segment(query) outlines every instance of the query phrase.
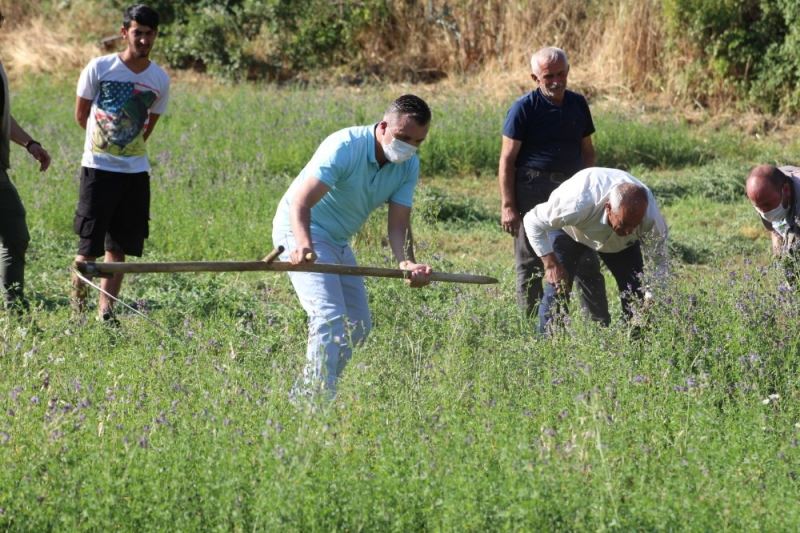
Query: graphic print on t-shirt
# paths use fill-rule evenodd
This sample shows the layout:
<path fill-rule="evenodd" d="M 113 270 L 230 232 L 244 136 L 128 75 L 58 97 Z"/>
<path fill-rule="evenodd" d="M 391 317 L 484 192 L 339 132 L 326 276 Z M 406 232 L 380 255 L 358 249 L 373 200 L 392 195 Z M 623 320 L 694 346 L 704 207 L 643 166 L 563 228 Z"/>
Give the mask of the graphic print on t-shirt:
<path fill-rule="evenodd" d="M 158 96 L 150 87 L 132 82 L 110 81 L 101 81 L 94 114 L 95 126 L 93 130 L 93 152 L 122 156 L 142 156 L 146 154 L 143 138 L 141 134 L 148 117 L 148 110 Z"/>

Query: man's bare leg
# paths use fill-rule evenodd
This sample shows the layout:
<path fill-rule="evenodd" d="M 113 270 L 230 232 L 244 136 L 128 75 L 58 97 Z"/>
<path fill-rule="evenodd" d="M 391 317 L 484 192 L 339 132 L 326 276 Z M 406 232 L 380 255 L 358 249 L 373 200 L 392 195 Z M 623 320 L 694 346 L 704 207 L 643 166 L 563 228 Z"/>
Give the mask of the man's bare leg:
<path fill-rule="evenodd" d="M 119 295 L 121 289 L 123 278 L 123 273 L 116 273 L 111 277 L 102 279 L 100 285 L 103 290 L 115 298 Z M 109 317 L 113 315 L 113 305 L 115 300 L 101 292 L 99 299 L 99 304 L 98 313 L 101 318 Z M 124 253 L 115 251 L 106 251 L 104 258 L 105 262 L 125 262 L 125 257 Z"/>
<path fill-rule="evenodd" d="M 83 313 L 86 309 L 86 300 L 88 289 L 87 285 L 72 272 L 71 279 L 71 287 L 70 304 L 73 310 L 78 313 Z M 76 255 L 75 261 L 85 261 L 92 262 L 96 260 L 97 257 L 80 255 Z M 90 278 L 90 276 L 85 277 Z"/>

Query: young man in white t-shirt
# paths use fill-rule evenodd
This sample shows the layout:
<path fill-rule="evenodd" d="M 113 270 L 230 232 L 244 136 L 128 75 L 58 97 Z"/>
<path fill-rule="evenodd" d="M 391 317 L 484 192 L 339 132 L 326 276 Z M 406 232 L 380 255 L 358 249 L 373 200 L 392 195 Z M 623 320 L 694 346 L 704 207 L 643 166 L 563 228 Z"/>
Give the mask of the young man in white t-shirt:
<path fill-rule="evenodd" d="M 78 81 L 75 117 L 79 125 L 86 130 L 78 204 L 73 227 L 79 238 L 77 261 L 92 261 L 104 253 L 105 261 L 123 262 L 126 255 L 142 256 L 144 241 L 148 235 L 150 193 L 148 172 L 150 168 L 145 143 L 166 108 L 170 81 L 163 69 L 148 58 L 156 37 L 159 20 L 157 12 L 142 4 L 127 8 L 124 12 L 121 34 L 127 48 L 121 53 L 94 58 L 83 70 Z M 123 275 L 116 274 L 101 281 L 101 288 L 111 296 L 101 292 L 98 309 L 99 318 L 113 321 L 113 298 L 119 294 Z M 78 278 L 73 278 L 73 305 L 79 312 L 85 308 L 86 286 Z"/>

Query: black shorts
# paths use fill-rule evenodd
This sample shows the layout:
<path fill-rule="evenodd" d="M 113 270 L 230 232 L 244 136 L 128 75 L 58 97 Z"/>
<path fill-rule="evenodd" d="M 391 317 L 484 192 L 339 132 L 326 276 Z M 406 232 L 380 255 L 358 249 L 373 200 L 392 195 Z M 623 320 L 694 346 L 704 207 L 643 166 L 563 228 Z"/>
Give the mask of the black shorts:
<path fill-rule="evenodd" d="M 121 252 L 126 255 L 141 256 L 143 251 L 143 244 L 149 233 L 150 184 L 148 172 L 128 174 L 82 167 L 78 203 L 74 221 L 74 231 L 79 237 L 78 254 L 90 257 L 101 257 L 105 251 Z"/>

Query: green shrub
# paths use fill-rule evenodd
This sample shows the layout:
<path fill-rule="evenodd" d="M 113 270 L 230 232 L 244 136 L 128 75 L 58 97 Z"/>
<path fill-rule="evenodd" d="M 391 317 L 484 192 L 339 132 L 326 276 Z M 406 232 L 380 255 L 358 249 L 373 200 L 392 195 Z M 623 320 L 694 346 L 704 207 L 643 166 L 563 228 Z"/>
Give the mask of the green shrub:
<path fill-rule="evenodd" d="M 421 187 L 416 194 L 415 207 L 419 217 L 427 223 L 444 222 L 463 225 L 474 225 L 480 223 L 493 223 L 497 220 L 495 213 L 489 212 L 480 206 L 476 200 L 471 198 L 457 198 L 445 191 L 434 187 Z"/>
<path fill-rule="evenodd" d="M 359 48 L 357 40 L 362 29 L 382 16 L 386 10 L 383 2 L 373 1 L 335 3 L 324 0 L 231 0 L 224 2 L 197 0 L 179 3 L 157 0 L 150 5 L 161 14 L 163 23 L 159 51 L 170 65 L 177 68 L 191 68 L 229 79 L 248 77 L 279 78 L 322 67 L 334 66 L 357 56 Z"/>
<path fill-rule="evenodd" d="M 677 56 L 685 56 L 688 50 L 694 49 L 694 56 L 689 52 L 689 64 L 684 71 L 692 78 L 685 80 L 690 97 L 705 103 L 711 96 L 738 99 L 763 111 L 797 111 L 800 107 L 800 93 L 797 89 L 799 63 L 796 52 L 800 33 L 800 6 L 792 0 L 664 0 L 665 16 L 674 47 L 671 53 Z"/>
<path fill-rule="evenodd" d="M 238 32 L 239 27 L 234 16 L 217 7 L 207 7 L 188 15 L 184 23 L 172 25 L 160 46 L 161 51 L 167 58 L 171 66 L 182 68 L 196 68 L 222 77 L 237 78 L 247 65 L 248 61 L 244 54 Z"/>

